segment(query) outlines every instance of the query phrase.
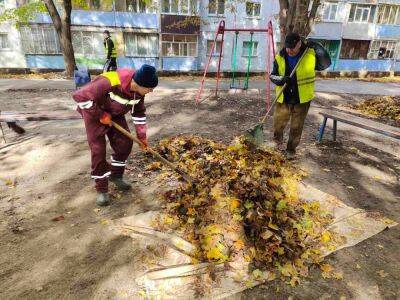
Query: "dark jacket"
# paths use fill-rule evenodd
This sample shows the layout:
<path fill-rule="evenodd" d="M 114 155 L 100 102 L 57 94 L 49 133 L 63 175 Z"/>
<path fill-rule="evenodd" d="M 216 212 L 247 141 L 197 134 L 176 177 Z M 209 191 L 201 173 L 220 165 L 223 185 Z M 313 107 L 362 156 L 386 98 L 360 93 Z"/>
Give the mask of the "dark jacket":
<path fill-rule="evenodd" d="M 284 97 L 284 103 L 292 104 L 296 104 L 300 103 L 297 81 L 296 73 L 295 73 L 283 93 Z M 278 64 L 276 60 L 274 60 L 272 72 L 270 76 L 271 81 L 276 85 L 283 86 L 285 82 L 284 77 L 279 75 L 278 68 Z M 288 55 L 284 47 L 279 53 L 285 60 L 285 76 L 290 76 L 289 64 L 287 59 Z M 300 49 L 300 57 L 305 52 L 307 48 L 305 44 L 303 43 Z"/>
<path fill-rule="evenodd" d="M 110 59 L 111 57 L 113 47 L 114 49 L 114 44 L 111 38 L 112 37 L 107 37 L 106 40 L 105 38 L 103 43 L 105 48 L 107 43 L 108 50 L 107 53 L 107 59 Z"/>

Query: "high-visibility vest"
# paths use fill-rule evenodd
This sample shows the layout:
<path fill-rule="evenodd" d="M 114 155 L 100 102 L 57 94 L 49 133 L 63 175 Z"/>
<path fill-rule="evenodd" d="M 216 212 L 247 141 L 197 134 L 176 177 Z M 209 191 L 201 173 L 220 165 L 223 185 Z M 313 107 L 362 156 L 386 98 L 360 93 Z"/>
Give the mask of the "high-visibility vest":
<path fill-rule="evenodd" d="M 310 101 L 314 98 L 315 84 L 315 72 L 316 58 L 314 49 L 309 48 L 304 51 L 308 51 L 307 52 L 302 59 L 295 73 L 297 78 L 298 91 L 300 103 L 306 103 Z M 275 58 L 277 62 L 278 66 L 278 71 L 280 76 L 285 76 L 286 64 L 285 58 L 278 53 Z M 276 86 L 276 95 L 280 92 L 283 86 Z M 277 101 L 279 103 L 283 103 L 284 95 L 282 94 Z"/>
<path fill-rule="evenodd" d="M 121 84 L 121 82 L 118 73 L 115 71 L 108 71 L 110 72 L 105 72 L 100 75 L 104 77 L 105 77 L 109 80 L 111 87 L 113 87 Z"/>
<path fill-rule="evenodd" d="M 114 39 L 110 37 L 109 38 L 113 43 L 114 46 L 112 50 L 111 51 L 111 58 L 116 58 L 117 56 L 116 44 Z M 105 46 L 106 56 L 108 53 L 108 44 L 106 40 Z"/>

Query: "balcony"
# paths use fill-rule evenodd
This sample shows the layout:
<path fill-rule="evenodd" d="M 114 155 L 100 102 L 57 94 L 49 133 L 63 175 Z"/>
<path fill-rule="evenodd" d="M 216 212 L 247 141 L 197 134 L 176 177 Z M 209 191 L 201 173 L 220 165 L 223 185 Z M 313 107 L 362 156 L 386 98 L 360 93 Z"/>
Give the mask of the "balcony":
<path fill-rule="evenodd" d="M 343 30 L 343 38 L 345 39 L 360 40 L 370 40 L 374 38 L 375 36 L 375 31 L 376 25 L 371 23 L 363 23 L 351 22 L 346 24 L 345 23 Z"/>

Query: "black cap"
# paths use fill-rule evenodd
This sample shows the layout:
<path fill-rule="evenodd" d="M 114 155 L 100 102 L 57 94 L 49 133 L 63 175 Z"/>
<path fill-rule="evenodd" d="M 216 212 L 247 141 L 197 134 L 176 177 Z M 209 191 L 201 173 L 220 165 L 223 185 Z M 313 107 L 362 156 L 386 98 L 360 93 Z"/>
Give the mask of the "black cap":
<path fill-rule="evenodd" d="M 298 33 L 292 32 L 288 34 L 285 39 L 285 48 L 289 48 L 291 49 L 295 47 L 296 45 L 300 40 L 300 35 Z"/>
<path fill-rule="evenodd" d="M 158 84 L 158 78 L 157 76 L 155 67 L 152 66 L 147 64 L 144 64 L 140 69 L 136 71 L 133 77 L 133 80 L 140 86 L 148 88 L 153 88 L 157 86 Z"/>
<path fill-rule="evenodd" d="M 110 32 L 108 30 L 104 30 L 103 34 L 104 33 L 108 35 L 110 35 Z"/>

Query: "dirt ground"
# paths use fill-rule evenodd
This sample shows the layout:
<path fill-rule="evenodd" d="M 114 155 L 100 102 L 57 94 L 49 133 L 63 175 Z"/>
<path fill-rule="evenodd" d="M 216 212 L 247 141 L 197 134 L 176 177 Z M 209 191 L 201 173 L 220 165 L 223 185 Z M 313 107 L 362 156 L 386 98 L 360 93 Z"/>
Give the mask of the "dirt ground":
<path fill-rule="evenodd" d="M 115 236 L 109 229 L 109 221 L 121 217 L 156 209 L 159 205 L 152 178 L 143 169 L 142 155 L 135 145 L 127 172 L 127 178 L 133 185 L 133 192 L 122 194 L 112 190 L 112 206 L 99 209 L 94 204 L 96 194 L 90 176 L 90 159 L 82 120 L 68 121 L 32 122 L 23 124 L 28 133 L 20 138 L 5 127 L 7 143 L 0 144 L 0 299 L 127 299 L 139 298 L 133 274 L 140 272 L 141 258 L 130 238 Z M 332 194 L 351 206 L 379 212 L 400 223 L 400 158 L 398 141 L 338 123 L 338 142 L 330 142 L 330 126 L 322 144 L 315 144 L 315 138 L 321 118 L 317 113 L 322 109 L 359 100 L 363 97 L 318 93 L 307 119 L 297 162 L 310 174 L 304 181 L 323 191 Z M 322 279 L 319 270 L 312 270 L 310 278 L 294 289 L 277 281 L 235 295 L 232 299 L 360 299 L 400 299 L 400 225 L 377 235 L 353 247 L 338 251 L 327 260 L 345 275 L 343 280 Z M 255 123 L 264 111 L 265 105 L 257 94 L 223 95 L 217 100 L 207 100 L 197 107 L 194 102 L 194 90 L 158 90 L 146 100 L 148 117 L 150 144 L 166 136 L 181 134 L 196 134 L 227 142 Z M 0 93 L 0 106 L 2 110 L 72 110 L 75 106 L 67 90 L 36 90 L 32 91 L 8 91 Z M 272 122 L 268 121 L 264 128 L 270 141 Z M 63 215 L 60 221 L 51 220 Z"/>

